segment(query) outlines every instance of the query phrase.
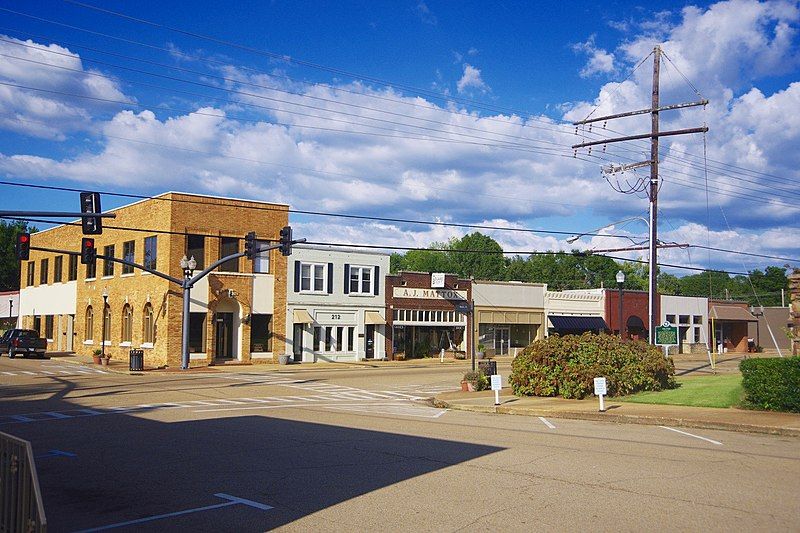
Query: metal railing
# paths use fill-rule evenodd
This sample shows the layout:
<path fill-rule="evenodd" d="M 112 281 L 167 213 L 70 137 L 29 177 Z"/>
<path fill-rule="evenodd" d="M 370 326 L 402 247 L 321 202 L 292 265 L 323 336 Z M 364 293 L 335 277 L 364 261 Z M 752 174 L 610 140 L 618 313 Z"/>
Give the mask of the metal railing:
<path fill-rule="evenodd" d="M 47 526 L 42 499 L 31 446 L 29 442 L 5 433 L 0 432 L 0 533 L 23 532 L 27 533 L 46 532 Z"/>

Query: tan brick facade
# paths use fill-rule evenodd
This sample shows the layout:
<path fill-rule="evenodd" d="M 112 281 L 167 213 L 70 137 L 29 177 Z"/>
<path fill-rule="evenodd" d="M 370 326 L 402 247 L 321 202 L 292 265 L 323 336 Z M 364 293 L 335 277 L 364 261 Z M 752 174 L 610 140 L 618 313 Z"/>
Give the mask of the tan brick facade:
<path fill-rule="evenodd" d="M 104 233 L 95 237 L 97 252 L 103 255 L 105 246 L 114 245 L 114 256 L 122 259 L 124 243 L 134 241 L 134 263 L 144 264 L 145 238 L 157 236 L 156 270 L 179 279 L 184 276 L 179 261 L 187 252 L 187 233 L 206 236 L 204 264 L 207 268 L 220 257 L 220 237 L 237 237 L 239 251 L 243 249 L 243 235 L 254 230 L 259 240 L 278 240 L 280 228 L 288 224 L 288 206 L 177 193 L 167 193 L 162 195 L 113 210 L 116 219 L 104 219 Z M 103 315 L 103 291 L 107 293 L 110 312 L 110 335 L 104 351 L 113 357 L 127 360 L 129 349 L 144 345 L 145 306 L 152 306 L 155 338 L 152 347 L 145 345 L 145 364 L 149 366 L 179 366 L 181 355 L 182 317 L 182 288 L 177 284 L 137 269 L 133 273 L 123 274 L 123 265 L 115 263 L 112 276 L 104 276 L 104 261 L 98 258 L 96 277 L 88 280 L 86 266 L 78 263 L 73 340 L 73 351 L 89 354 L 101 346 Z M 192 298 L 207 306 L 205 356 L 193 355 L 192 364 L 211 364 L 215 358 L 215 310 L 223 298 L 236 311 L 239 322 L 235 359 L 250 362 L 250 317 L 253 306 L 254 286 L 253 261 L 240 257 L 238 273 L 213 273 L 208 276 L 207 294 L 199 294 L 202 287 L 192 290 Z M 273 359 L 285 352 L 286 260 L 276 249 L 269 252 L 269 275 L 274 277 L 274 294 L 260 296 L 272 298 L 273 308 L 271 331 L 276 332 L 272 340 Z M 32 235 L 32 247 L 79 251 L 81 236 L 81 226 L 63 225 Z M 32 250 L 30 259 L 35 264 L 34 287 L 41 286 L 42 259 L 47 259 L 48 285 L 54 285 L 56 253 Z M 54 332 L 50 350 L 66 349 L 67 322 L 73 318 L 65 315 L 54 317 Z M 123 310 L 131 306 L 131 344 L 123 343 Z M 27 264 L 23 262 L 21 270 L 22 298 L 28 285 Z M 69 258 L 64 254 L 62 283 L 68 281 Z M 87 309 L 91 306 L 93 316 L 91 335 L 87 331 Z M 22 318 L 25 327 L 33 326 L 34 316 L 29 315 Z M 46 302 L 39 306 L 47 309 Z"/>

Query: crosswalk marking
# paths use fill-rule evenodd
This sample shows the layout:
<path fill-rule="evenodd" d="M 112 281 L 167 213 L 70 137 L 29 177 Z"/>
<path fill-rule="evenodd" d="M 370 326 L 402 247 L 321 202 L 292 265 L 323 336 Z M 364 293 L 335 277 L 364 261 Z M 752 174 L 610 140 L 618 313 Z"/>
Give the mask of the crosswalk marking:
<path fill-rule="evenodd" d="M 5 371 L 0 372 L 3 376 L 33 376 L 37 377 L 41 376 L 68 375 L 79 375 L 108 374 L 108 372 L 100 369 L 80 366 L 76 364 L 65 364 L 42 363 L 40 370 L 27 370 Z"/>
<path fill-rule="evenodd" d="M 326 405 L 325 409 L 372 414 L 381 414 L 427 418 L 440 418 L 448 410 L 429 407 L 409 405 L 374 405 L 355 404 L 353 405 Z"/>

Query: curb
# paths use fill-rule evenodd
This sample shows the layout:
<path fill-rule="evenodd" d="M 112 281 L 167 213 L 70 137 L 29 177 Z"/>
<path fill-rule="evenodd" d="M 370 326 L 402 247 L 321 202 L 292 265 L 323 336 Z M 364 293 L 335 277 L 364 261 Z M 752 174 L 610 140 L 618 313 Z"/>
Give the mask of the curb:
<path fill-rule="evenodd" d="M 690 428 L 720 430 L 747 433 L 754 433 L 796 437 L 800 437 L 800 429 L 785 427 L 712 421 L 687 418 L 663 417 L 640 415 L 630 415 L 611 413 L 554 410 L 556 409 L 527 408 L 498 406 L 460 405 L 444 401 L 436 398 L 428 399 L 429 405 L 440 408 L 485 413 L 545 417 L 646 425 L 667 425 Z"/>

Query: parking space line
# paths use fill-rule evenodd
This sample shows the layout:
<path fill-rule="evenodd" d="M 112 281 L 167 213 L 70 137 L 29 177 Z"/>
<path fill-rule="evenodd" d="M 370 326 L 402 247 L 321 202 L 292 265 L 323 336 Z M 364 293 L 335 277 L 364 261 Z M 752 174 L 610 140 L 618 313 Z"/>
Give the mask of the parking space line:
<path fill-rule="evenodd" d="M 658 426 L 658 427 L 672 431 L 681 434 L 702 440 L 718 445 L 723 445 L 721 442 L 711 439 L 693 434 L 666 426 Z"/>
<path fill-rule="evenodd" d="M 545 418 L 540 416 L 541 417 L 538 417 L 539 420 L 550 429 L 556 429 L 556 426 L 554 425 Z"/>

